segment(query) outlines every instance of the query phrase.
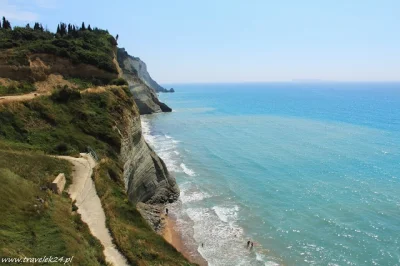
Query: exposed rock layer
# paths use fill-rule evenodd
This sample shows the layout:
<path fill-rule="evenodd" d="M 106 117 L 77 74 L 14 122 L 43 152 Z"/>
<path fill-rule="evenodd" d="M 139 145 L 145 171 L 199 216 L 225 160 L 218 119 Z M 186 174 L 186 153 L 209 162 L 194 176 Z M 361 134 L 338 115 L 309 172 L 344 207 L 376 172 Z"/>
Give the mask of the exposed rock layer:
<path fill-rule="evenodd" d="M 80 63 L 78 64 L 74 64 L 68 59 L 49 54 L 33 54 L 29 56 L 30 66 L 17 66 L 8 64 L 6 55 L 0 56 L 0 77 L 5 78 L 9 78 L 15 80 L 24 80 L 43 81 L 51 74 L 59 74 L 66 76 L 85 78 L 91 79 L 90 78 L 94 77 L 105 80 L 111 80 L 117 78 L 118 75 L 98 68 L 92 65 Z"/>
<path fill-rule="evenodd" d="M 125 185 L 130 201 L 134 203 L 142 202 L 151 203 L 162 203 L 171 202 L 177 199 L 179 195 L 179 189 L 174 177 L 170 175 L 164 163 L 144 140 L 141 127 L 140 117 L 137 111 L 124 110 L 122 121 L 118 126 L 122 141 L 121 152 L 121 158 L 124 164 L 124 175 Z"/>
<path fill-rule="evenodd" d="M 129 87 L 134 97 L 135 101 L 139 108 L 140 114 L 148 114 L 160 112 L 170 112 L 173 110 L 163 103 L 159 101 L 156 92 L 161 89 L 165 90 L 153 80 L 147 72 L 147 68 L 144 62 L 139 59 L 129 55 L 123 48 L 118 48 L 118 63 L 122 70 L 122 77 L 126 79 L 129 83 Z"/>

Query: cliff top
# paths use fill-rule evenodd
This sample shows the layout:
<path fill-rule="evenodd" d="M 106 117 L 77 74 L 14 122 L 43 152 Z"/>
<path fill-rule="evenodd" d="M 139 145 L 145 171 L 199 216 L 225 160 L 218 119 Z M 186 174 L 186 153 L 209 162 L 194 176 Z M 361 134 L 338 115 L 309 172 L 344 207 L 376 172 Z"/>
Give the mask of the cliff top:
<path fill-rule="evenodd" d="M 81 28 L 74 25 L 62 23 L 59 24 L 57 32 L 53 33 L 44 29 L 39 23 L 35 23 L 35 25 L 32 29 L 28 23 L 26 27 L 0 28 L 0 49 L 1 53 L 0 60 L 3 59 L 8 65 L 25 66 L 29 65 L 28 54 L 38 54 L 42 53 L 54 55 L 70 59 L 74 63 L 84 63 L 92 65 L 109 72 L 118 73 L 117 69 L 113 61 L 114 55 L 114 50 L 117 44 L 116 40 L 108 31 L 96 28 L 92 29 L 89 24 L 88 29 L 83 24 Z"/>

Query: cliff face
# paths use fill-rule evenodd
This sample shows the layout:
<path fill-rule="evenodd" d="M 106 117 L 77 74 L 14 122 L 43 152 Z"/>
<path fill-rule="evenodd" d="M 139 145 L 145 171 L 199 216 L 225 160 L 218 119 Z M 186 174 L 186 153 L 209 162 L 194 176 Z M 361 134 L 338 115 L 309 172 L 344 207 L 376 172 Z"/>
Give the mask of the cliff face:
<path fill-rule="evenodd" d="M 174 177 L 170 175 L 164 163 L 150 147 L 145 141 L 142 133 L 140 117 L 137 113 L 125 110 L 123 116 L 122 127 L 119 127 L 119 132 L 121 136 L 121 158 L 124 163 L 124 175 L 125 185 L 130 201 L 134 203 L 142 202 L 151 203 L 162 203 L 175 201 L 179 195 L 179 189 Z"/>
<path fill-rule="evenodd" d="M 140 80 L 142 80 L 145 84 L 156 92 L 166 92 L 167 90 L 161 86 L 155 81 L 153 80 L 147 70 L 147 66 L 146 65 L 140 58 L 131 56 L 126 52 L 124 48 L 119 48 L 118 50 L 119 56 L 124 57 L 128 57 L 130 58 L 130 62 L 131 68 L 135 69 Z"/>
<path fill-rule="evenodd" d="M 122 48 L 118 48 L 117 57 L 119 65 L 122 71 L 122 77 L 128 81 L 130 89 L 134 97 L 135 101 L 139 108 L 140 114 L 148 114 L 160 112 L 170 112 L 173 110 L 163 103 L 159 101 L 157 96 L 156 91 L 163 88 L 160 86 L 153 80 L 151 78 L 147 71 L 146 64 L 139 59 L 131 56 Z"/>

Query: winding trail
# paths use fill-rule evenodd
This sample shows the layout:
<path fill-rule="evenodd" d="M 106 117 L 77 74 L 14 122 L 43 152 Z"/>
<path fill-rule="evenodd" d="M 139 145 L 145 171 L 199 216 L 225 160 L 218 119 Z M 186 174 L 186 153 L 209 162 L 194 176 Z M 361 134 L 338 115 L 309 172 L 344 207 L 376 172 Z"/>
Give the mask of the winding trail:
<path fill-rule="evenodd" d="M 91 177 L 96 163 L 90 155 L 85 153 L 80 153 L 81 157 L 77 158 L 66 156 L 56 156 L 58 158 L 67 160 L 73 164 L 73 179 L 68 191 L 72 200 L 76 200 L 76 204 L 78 208 L 78 212 L 81 216 L 82 220 L 87 223 L 92 234 L 100 240 L 104 247 L 104 254 L 107 262 L 111 263 L 116 266 L 128 266 L 127 260 L 125 258 L 116 248 L 112 242 L 112 238 L 109 231 L 106 226 L 106 217 L 99 198 L 96 191 L 95 185 Z"/>
<path fill-rule="evenodd" d="M 49 93 L 42 93 L 32 92 L 32 93 L 17 95 L 4 96 L 0 96 L 0 103 L 19 102 L 24 101 L 28 101 L 40 96 L 45 95 L 49 95 Z"/>

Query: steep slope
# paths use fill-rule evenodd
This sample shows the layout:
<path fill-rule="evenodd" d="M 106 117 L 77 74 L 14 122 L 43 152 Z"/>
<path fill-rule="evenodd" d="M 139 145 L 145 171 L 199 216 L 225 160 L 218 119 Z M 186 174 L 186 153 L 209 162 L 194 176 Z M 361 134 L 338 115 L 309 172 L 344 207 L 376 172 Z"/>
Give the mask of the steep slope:
<path fill-rule="evenodd" d="M 99 168 L 94 173 L 95 183 L 106 217 L 107 226 L 118 248 L 132 265 L 189 265 L 186 259 L 152 230 L 140 215 L 136 208 L 136 203 L 159 204 L 176 200 L 179 195 L 179 189 L 173 176 L 169 174 L 164 163 L 147 144 L 142 136 L 139 109 L 141 102 L 138 97 L 134 97 L 123 79 L 117 79 L 119 70 L 115 59 L 116 43 L 114 38 L 105 31 L 97 29 L 92 31 L 82 29 L 61 35 L 32 29 L 18 28 L 15 30 L 0 30 L 0 70 L 0 85 L 5 99 L 0 100 L 0 152 L 5 149 L 13 151 L 75 156 L 82 152 L 95 151 L 99 159 Z M 156 93 L 151 89 L 132 70 L 127 77 L 140 85 L 154 105 L 146 113 L 170 111 L 168 107 L 158 101 Z M 19 166 L 10 164 L 4 164 L 5 171 L 18 172 Z M 98 250 L 103 248 L 96 247 L 87 259 L 94 260 L 98 257 Z M 0 257 L 18 251 L 0 249 Z M 35 189 L 48 185 L 49 180 L 37 184 Z M 104 257 L 101 253 L 97 264 L 104 264 Z M 97 265 L 93 262 L 82 260 L 83 265 Z M 22 94 L 17 98 L 12 96 L 14 90 Z M 38 249 L 44 249 L 40 242 L 34 242 Z M 64 213 L 62 218 L 68 218 L 69 213 Z M 24 91 L 31 93 L 27 96 L 22 95 Z M 98 43 L 102 48 L 96 49 Z M 81 249 L 85 249 L 85 241 Z M 73 247 L 79 248 L 79 243 Z M 80 265 L 78 261 L 73 265 Z"/>
<path fill-rule="evenodd" d="M 129 84 L 129 87 L 134 97 L 135 101 L 139 108 L 140 114 L 148 114 L 160 112 L 170 112 L 173 110 L 163 103 L 159 101 L 156 93 L 161 87 L 153 80 L 151 78 L 147 71 L 146 65 L 141 61 L 137 58 L 130 56 L 123 48 L 119 48 L 117 52 L 117 57 L 119 65 L 122 70 L 123 74 L 122 73 L 123 78 L 127 80 Z"/>

